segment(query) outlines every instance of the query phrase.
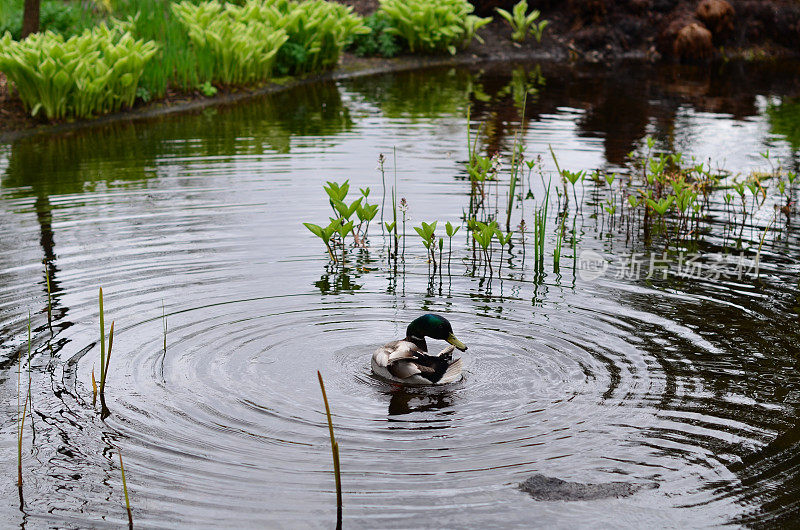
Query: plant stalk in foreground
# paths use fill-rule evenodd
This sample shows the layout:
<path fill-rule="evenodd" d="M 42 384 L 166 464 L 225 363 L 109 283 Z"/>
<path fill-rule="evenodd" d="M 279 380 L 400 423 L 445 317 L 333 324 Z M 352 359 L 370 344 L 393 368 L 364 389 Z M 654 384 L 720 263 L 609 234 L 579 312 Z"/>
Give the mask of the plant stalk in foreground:
<path fill-rule="evenodd" d="M 318 378 L 325 406 L 328 424 L 332 450 L 337 498 L 337 530 L 342 528 L 342 496 L 340 472 L 339 447 L 335 439 L 331 414 L 321 373 L 318 370 Z"/>

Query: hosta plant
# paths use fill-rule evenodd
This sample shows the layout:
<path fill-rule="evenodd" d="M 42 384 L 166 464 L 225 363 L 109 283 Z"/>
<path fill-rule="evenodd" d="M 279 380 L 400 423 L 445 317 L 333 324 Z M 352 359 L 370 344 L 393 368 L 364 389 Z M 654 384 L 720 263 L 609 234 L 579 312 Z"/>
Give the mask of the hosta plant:
<path fill-rule="evenodd" d="M 279 49 L 288 39 L 286 32 L 266 22 L 254 2 L 249 2 L 242 7 L 231 4 L 222 4 L 214 0 L 203 2 L 196 4 L 186 0 L 172 6 L 173 11 L 186 27 L 192 42 L 200 54 L 210 54 L 214 59 L 212 81 L 224 84 L 240 84 L 266 80 L 271 76 L 273 64 Z"/>
<path fill-rule="evenodd" d="M 343 50 L 353 39 L 356 35 L 368 34 L 371 30 L 363 22 L 363 18 L 352 13 L 352 7 L 323 0 L 307 0 L 299 3 L 287 0 L 264 0 L 263 4 L 273 10 L 280 18 L 272 19 L 272 23 L 286 31 L 288 40 L 279 53 L 279 67 L 287 73 L 297 74 L 318 71 L 330 68 L 336 65 Z"/>
<path fill-rule="evenodd" d="M 116 111 L 132 104 L 136 96 L 137 85 L 145 65 L 156 53 L 157 45 L 150 41 L 138 40 L 119 26 L 101 24 L 68 39 L 49 31 L 32 35 L 22 41 L 13 41 L 8 32 L 0 40 L 0 69 L 14 85 L 27 110 L 34 116 L 43 114 L 49 119 L 61 119 L 69 117 L 86 118 L 97 114 Z"/>
<path fill-rule="evenodd" d="M 386 31 L 399 37 L 404 41 L 411 52 L 448 52 L 454 55 L 457 49 L 465 47 L 474 37 L 483 42 L 476 34 L 477 30 L 490 22 L 491 18 L 481 18 L 471 14 L 474 8 L 467 0 L 441 0 L 434 2 L 427 0 L 380 0 L 380 11 L 386 18 L 390 27 Z"/>

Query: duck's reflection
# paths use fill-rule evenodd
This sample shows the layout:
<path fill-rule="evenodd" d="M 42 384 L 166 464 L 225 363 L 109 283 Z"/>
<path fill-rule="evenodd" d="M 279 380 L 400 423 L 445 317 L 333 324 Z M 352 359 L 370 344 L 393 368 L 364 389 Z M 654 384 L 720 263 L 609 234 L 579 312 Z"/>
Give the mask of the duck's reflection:
<path fill-rule="evenodd" d="M 452 391 L 438 388 L 409 387 L 398 385 L 394 385 L 390 393 L 390 398 L 388 412 L 391 422 L 391 417 L 406 415 L 414 413 L 435 412 L 442 411 L 442 414 L 451 414 L 454 401 L 454 396 Z"/>

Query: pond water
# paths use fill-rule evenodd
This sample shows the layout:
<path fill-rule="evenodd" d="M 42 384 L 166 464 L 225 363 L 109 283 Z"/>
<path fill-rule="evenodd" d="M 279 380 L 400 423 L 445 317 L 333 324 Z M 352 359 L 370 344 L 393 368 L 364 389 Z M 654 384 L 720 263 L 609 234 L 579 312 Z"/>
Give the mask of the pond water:
<path fill-rule="evenodd" d="M 629 64 L 616 67 L 533 65 L 427 70 L 313 85 L 240 104 L 147 122 L 123 123 L 52 137 L 33 137 L 0 147 L 0 397 L 3 405 L 0 455 L 1 525 L 74 528 L 126 522 L 117 451 L 122 452 L 137 527 L 332 527 L 336 514 L 330 445 L 316 371 L 324 375 L 341 453 L 345 527 L 657 526 L 782 523 L 796 520 L 800 507 L 800 383 L 798 364 L 800 232 L 781 218 L 761 250 L 759 275 L 686 278 L 619 274 L 624 257 L 661 249 L 638 236 L 605 226 L 595 185 L 583 184 L 584 206 L 576 213 L 576 246 L 563 251 L 561 272 L 552 272 L 555 215 L 550 218 L 545 275 L 534 274 L 530 249 L 519 236 L 493 280 L 474 272 L 465 229 L 455 235 L 449 272 L 430 280 L 423 246 L 410 227 L 422 221 L 458 222 L 469 205 L 466 110 L 471 105 L 472 134 L 481 152 L 510 151 L 519 125 L 527 158 L 541 154 L 546 175 L 554 169 L 550 145 L 564 168 L 624 170 L 627 154 L 653 135 L 659 148 L 679 150 L 735 173 L 770 168 L 760 151 L 797 170 L 800 127 L 797 68 L 728 64 L 705 71 Z M 368 249 L 351 249 L 345 270 L 338 269 L 302 222 L 324 223 L 331 211 L 322 189 L 324 181 L 349 179 L 353 189 L 370 186 L 370 202 L 381 204 L 383 189 L 377 159 L 386 154 L 386 178 L 409 203 L 405 259 L 390 267 L 378 218 L 371 226 Z M 408 322 L 425 311 L 445 314 L 464 343 L 465 380 L 443 389 L 400 389 L 371 377 L 369 359 L 375 346 L 403 336 Z M 533 473 L 577 483 L 627 482 L 658 485 L 628 497 L 582 501 L 536 500 L 518 488 Z M 33 320 L 32 415 L 24 426 L 24 505 L 16 500 L 17 357 L 26 355 L 28 312 Z M 92 402 L 91 371 L 99 371 L 98 288 L 105 293 L 105 320 L 117 326 L 106 394 L 110 416 L 103 422 Z M 697 249 L 706 253 L 721 252 L 726 212 L 718 196 L 710 209 L 715 215 Z M 596 278 L 573 267 L 578 252 L 595 251 L 612 265 Z M 751 251 L 773 216 L 767 205 L 742 237 Z M 532 223 L 530 199 L 513 209 L 512 224 Z M 51 277 L 53 332 L 48 329 L 44 259 Z M 540 200 L 545 190 L 538 176 L 522 186 Z M 533 87 L 522 118 L 520 103 L 525 86 Z"/>

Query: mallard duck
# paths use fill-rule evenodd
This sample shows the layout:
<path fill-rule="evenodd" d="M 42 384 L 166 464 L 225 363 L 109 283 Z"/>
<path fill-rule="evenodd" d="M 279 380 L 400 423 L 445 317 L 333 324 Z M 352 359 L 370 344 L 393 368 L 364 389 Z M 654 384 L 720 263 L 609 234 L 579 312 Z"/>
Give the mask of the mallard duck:
<path fill-rule="evenodd" d="M 454 336 L 450 322 L 442 316 L 431 314 L 426 314 L 414 320 L 408 325 L 405 338 L 391 342 L 377 349 L 372 356 L 372 370 L 376 375 L 393 382 L 412 385 L 439 385 L 454 382 L 461 377 L 462 366 L 461 359 L 452 360 L 452 355 L 455 348 L 464 351 L 468 347 Z M 435 356 L 428 353 L 425 337 L 446 341 L 451 344 Z"/>

